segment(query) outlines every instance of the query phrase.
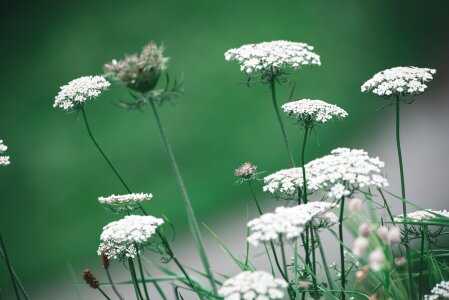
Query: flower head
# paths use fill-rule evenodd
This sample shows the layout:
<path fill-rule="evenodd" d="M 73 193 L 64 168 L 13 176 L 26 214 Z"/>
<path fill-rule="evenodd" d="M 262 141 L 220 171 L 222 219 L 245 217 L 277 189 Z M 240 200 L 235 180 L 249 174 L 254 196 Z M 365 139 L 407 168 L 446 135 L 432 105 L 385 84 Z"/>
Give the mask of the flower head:
<path fill-rule="evenodd" d="M 60 91 L 56 97 L 53 107 L 58 107 L 67 110 L 77 109 L 81 107 L 87 99 L 94 99 L 97 97 L 111 85 L 104 77 L 100 76 L 84 76 L 77 79 L 70 81 L 67 85 L 61 86 Z"/>
<path fill-rule="evenodd" d="M 99 197 L 98 200 L 101 204 L 107 205 L 109 207 L 113 210 L 118 212 L 129 211 L 138 208 L 142 202 L 153 199 L 153 195 L 150 193 L 130 193 L 132 194 L 120 195 L 111 195 L 107 197 Z"/>
<path fill-rule="evenodd" d="M 254 178 L 254 177 L 256 174 L 257 166 L 252 164 L 248 162 L 246 162 L 243 164 L 234 171 L 235 176 L 236 176 L 243 180 L 248 180 Z"/>
<path fill-rule="evenodd" d="M 369 256 L 368 261 L 369 259 L 369 265 L 372 270 L 376 272 L 381 270 L 384 266 L 385 260 L 385 256 L 383 251 L 381 248 L 377 248 L 370 253 Z"/>
<path fill-rule="evenodd" d="M 104 66 L 105 73 L 108 78 L 120 82 L 129 88 L 136 91 L 143 93 L 150 91 L 155 87 L 162 71 L 166 70 L 169 58 L 164 56 L 164 46 L 157 46 L 155 42 L 151 42 L 145 46 L 140 54 L 134 54 L 127 56 L 121 60 L 113 60 Z"/>
<path fill-rule="evenodd" d="M 162 219 L 157 218 L 150 216 L 144 216 L 133 215 L 127 216 L 120 220 L 112 222 L 105 226 L 100 237 L 101 242 L 97 252 L 99 256 L 103 254 L 110 258 L 119 259 L 126 258 L 134 258 L 144 247 L 150 243 L 150 240 L 156 232 L 157 227 L 164 223 Z"/>
<path fill-rule="evenodd" d="M 380 187 L 387 186 L 388 182 L 381 174 L 381 169 L 385 164 L 377 158 L 372 158 L 363 150 L 344 148 L 337 148 L 330 153 L 332 154 L 313 160 L 305 165 L 308 192 L 314 192 L 320 190 L 327 192 L 328 196 L 337 199 L 350 195 L 354 192 L 370 186 Z M 302 172 L 301 168 L 292 168 L 290 169 L 282 170 L 265 177 L 263 190 L 273 194 L 278 193 L 291 196 L 297 192 L 298 188 L 302 188 L 303 182 Z"/>
<path fill-rule="evenodd" d="M 275 300 L 284 298 L 284 291 L 288 285 L 283 279 L 274 278 L 271 274 L 264 271 L 245 271 L 231 278 L 227 279 L 219 290 L 219 295 L 225 299 L 223 300 Z"/>
<path fill-rule="evenodd" d="M 0 166 L 6 166 L 10 164 L 9 157 L 10 156 L 5 156 L 1 155 L 2 154 L 9 148 L 3 143 L 3 140 L 0 140 L 0 161 Z"/>
<path fill-rule="evenodd" d="M 442 282 L 436 285 L 431 291 L 432 294 L 431 295 L 427 295 L 425 296 L 425 300 L 430 300 L 445 299 L 449 299 L 449 281 L 442 281 Z"/>
<path fill-rule="evenodd" d="M 425 210 L 423 210 L 412 212 L 407 214 L 405 218 L 402 214 L 395 217 L 394 220 L 397 222 L 402 222 L 406 221 L 411 222 L 415 222 L 426 221 L 434 219 L 440 217 L 440 216 L 449 218 L 449 212 L 445 210 L 440 210 L 440 211 L 429 209 Z"/>
<path fill-rule="evenodd" d="M 85 269 L 83 272 L 83 278 L 88 285 L 93 289 L 98 289 L 100 285 L 99 281 L 95 276 L 90 269 Z"/>
<path fill-rule="evenodd" d="M 335 105 L 319 100 L 303 99 L 301 100 L 297 100 L 281 105 L 284 112 L 293 117 L 297 119 L 298 123 L 303 126 L 312 127 L 314 123 L 324 123 L 332 119 L 333 117 L 340 118 L 346 117 L 348 115 L 346 111 Z"/>
<path fill-rule="evenodd" d="M 260 243 L 272 241 L 277 241 L 280 236 L 281 236 L 287 239 L 295 239 L 303 232 L 308 224 L 312 219 L 317 218 L 322 222 L 329 224 L 334 223 L 336 219 L 335 214 L 330 214 L 329 211 L 335 207 L 335 204 L 324 202 L 309 202 L 309 203 L 291 207 L 277 207 L 274 213 L 268 213 L 264 214 L 258 218 L 251 220 L 247 225 L 250 230 L 250 234 L 247 239 L 249 243 L 256 246 Z"/>
<path fill-rule="evenodd" d="M 423 93 L 427 87 L 426 83 L 432 80 L 436 70 L 427 68 L 409 67 L 395 67 L 380 72 L 376 74 L 369 80 L 364 83 L 361 87 L 361 92 L 371 92 L 380 96 L 403 96 L 418 95 Z"/>
<path fill-rule="evenodd" d="M 262 79 L 271 79 L 275 76 L 282 74 L 285 68 L 289 67 L 297 70 L 304 65 L 321 65 L 320 56 L 313 52 L 313 47 L 305 43 L 285 41 L 272 41 L 270 42 L 264 42 L 256 44 L 250 44 L 244 45 L 238 48 L 228 50 L 225 54 L 226 61 L 235 60 L 240 64 L 240 70 L 250 75 L 257 73 L 262 73 Z"/>

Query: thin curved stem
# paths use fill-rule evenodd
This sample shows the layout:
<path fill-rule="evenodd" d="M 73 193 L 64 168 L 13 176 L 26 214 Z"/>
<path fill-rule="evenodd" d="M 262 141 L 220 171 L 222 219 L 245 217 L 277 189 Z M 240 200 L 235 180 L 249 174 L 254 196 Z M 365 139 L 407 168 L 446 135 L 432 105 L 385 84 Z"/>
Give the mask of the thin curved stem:
<path fill-rule="evenodd" d="M 1 235 L 0 236 L 0 244 L 5 260 L 12 283 L 16 297 L 19 300 L 21 299 L 17 285 L 14 275 L 14 271 L 13 270 L 7 254 L 3 239 Z"/>
<path fill-rule="evenodd" d="M 313 275 L 312 276 L 312 280 L 314 288 L 314 293 L 313 297 L 315 300 L 318 294 L 318 289 L 316 277 L 316 261 L 315 244 L 315 240 L 313 228 L 310 228 L 311 242 L 312 260 L 312 271 Z"/>
<path fill-rule="evenodd" d="M 326 276 L 330 289 L 334 289 L 332 278 L 330 273 L 325 254 L 318 231 L 316 229 L 315 232 L 316 239 L 319 249 L 323 264 L 326 275 Z"/>
<path fill-rule="evenodd" d="M 98 289 L 103 296 L 108 300 L 112 300 L 111 299 L 99 286 Z"/>
<path fill-rule="evenodd" d="M 253 188 L 251 182 L 249 182 L 249 186 L 254 200 L 258 210 L 259 214 L 262 215 L 263 213 L 259 203 L 256 196 Z"/>
<path fill-rule="evenodd" d="M 402 155 L 400 137 L 400 101 L 399 96 L 396 96 L 395 102 L 396 106 L 396 140 L 397 150 L 399 163 L 401 186 L 401 195 L 403 199 L 406 199 L 405 184 Z M 406 223 L 404 223 L 404 242 L 406 250 L 407 263 L 408 267 L 409 289 L 410 296 L 414 295 L 414 288 L 412 270 L 411 258 L 410 253 L 409 236 L 408 227 Z M 408 215 L 407 214 L 407 205 L 406 201 L 403 201 L 402 206 L 402 211 L 404 216 Z"/>
<path fill-rule="evenodd" d="M 423 291 L 423 278 L 424 260 L 424 243 L 425 239 L 424 230 L 422 227 L 421 232 L 421 243 L 420 262 L 419 281 L 419 298 L 417 299 L 422 299 Z"/>
<path fill-rule="evenodd" d="M 345 275 L 346 273 L 345 268 L 344 247 L 343 225 L 344 213 L 344 208 L 345 200 L 342 196 L 341 203 L 339 221 L 339 229 L 340 249 L 341 273 L 341 289 L 342 287 L 341 299 L 344 300 L 346 299 L 345 291 L 346 281 Z"/>
<path fill-rule="evenodd" d="M 141 260 L 140 254 L 137 251 L 137 258 L 139 270 L 142 282 L 144 289 L 145 296 L 147 300 L 150 300 L 149 294 L 147 289 L 145 277 Z"/>
<path fill-rule="evenodd" d="M 305 166 L 305 152 L 308 134 L 309 132 L 309 128 L 306 124 L 305 128 L 303 142 L 301 152 L 301 165 L 303 177 L 303 198 L 305 205 L 308 201 L 307 196 L 307 182 Z"/>
<path fill-rule="evenodd" d="M 105 153 L 102 148 L 96 140 L 92 132 L 88 122 L 84 107 L 81 107 L 81 111 L 83 116 L 84 122 L 90 138 L 109 166 L 113 171 L 119 180 L 125 188 L 129 194 L 130 193 L 132 192 L 122 177 L 117 170 L 113 165 L 108 157 Z"/>
<path fill-rule="evenodd" d="M 169 159 L 176 177 L 177 181 L 182 193 L 187 213 L 189 224 L 190 229 L 195 241 L 196 246 L 207 275 L 211 286 L 215 294 L 217 294 L 217 289 L 208 258 L 207 257 L 203 241 L 197 219 L 196 217 L 182 177 L 173 152 L 170 144 L 166 135 L 157 111 L 154 101 L 150 101 L 151 106 L 154 114 L 155 119 L 165 147 L 169 157 Z"/>
<path fill-rule="evenodd" d="M 118 291 L 113 281 L 112 277 L 110 273 L 109 268 L 106 268 L 105 271 L 109 282 L 111 286 L 111 287 L 116 295 L 120 300 L 123 300 L 123 298 L 119 292 Z"/>
<path fill-rule="evenodd" d="M 294 167 L 295 165 L 292 152 L 289 144 L 285 128 L 280 114 L 276 98 L 275 83 L 276 85 L 275 79 L 274 79 L 270 81 L 270 87 L 272 100 L 274 108 L 279 124 L 281 128 L 282 133 L 285 145 L 288 153 L 291 166 Z"/>
<path fill-rule="evenodd" d="M 128 259 L 128 261 L 130 272 L 134 286 L 135 291 L 137 300 L 138 299 L 144 299 L 139 287 L 137 277 L 135 270 L 135 267 L 133 262 L 132 259 Z"/>

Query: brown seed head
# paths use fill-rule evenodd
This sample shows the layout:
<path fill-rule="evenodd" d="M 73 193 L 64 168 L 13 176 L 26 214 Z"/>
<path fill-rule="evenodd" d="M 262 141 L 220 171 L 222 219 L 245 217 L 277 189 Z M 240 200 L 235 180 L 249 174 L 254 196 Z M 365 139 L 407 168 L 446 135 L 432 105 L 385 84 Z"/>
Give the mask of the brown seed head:
<path fill-rule="evenodd" d="M 88 285 L 92 288 L 94 289 L 98 289 L 100 285 L 98 280 L 89 269 L 85 269 L 83 272 L 83 278 Z"/>

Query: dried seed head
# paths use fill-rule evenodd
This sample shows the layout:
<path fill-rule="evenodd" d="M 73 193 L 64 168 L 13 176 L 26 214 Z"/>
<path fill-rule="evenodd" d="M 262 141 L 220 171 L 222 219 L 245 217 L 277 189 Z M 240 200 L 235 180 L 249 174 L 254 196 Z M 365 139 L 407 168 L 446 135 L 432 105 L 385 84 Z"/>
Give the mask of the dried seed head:
<path fill-rule="evenodd" d="M 83 278 L 88 285 L 92 288 L 94 289 L 98 289 L 100 285 L 99 282 L 99 281 L 93 274 L 91 270 L 87 269 L 86 268 L 83 272 Z"/>
<path fill-rule="evenodd" d="M 110 265 L 110 261 L 106 254 L 104 253 L 105 252 L 101 253 L 102 260 L 102 264 L 103 268 L 107 270 L 108 269 Z"/>

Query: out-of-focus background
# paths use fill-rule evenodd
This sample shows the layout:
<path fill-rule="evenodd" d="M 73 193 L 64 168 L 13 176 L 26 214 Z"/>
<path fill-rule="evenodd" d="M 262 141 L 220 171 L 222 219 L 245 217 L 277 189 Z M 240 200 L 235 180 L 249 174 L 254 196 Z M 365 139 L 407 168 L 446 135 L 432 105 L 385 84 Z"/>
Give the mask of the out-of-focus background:
<path fill-rule="evenodd" d="M 323 99 L 349 111 L 349 118 L 320 127 L 308 148 L 307 160 L 318 157 L 339 146 L 363 148 L 387 162 L 387 175 L 395 192 L 398 188 L 392 109 L 377 110 L 386 102 L 371 95 L 360 94 L 360 85 L 378 71 L 389 67 L 411 65 L 436 68 L 438 72 L 428 92 L 403 110 L 403 145 L 410 199 L 418 204 L 435 209 L 449 208 L 446 189 L 449 165 L 447 161 L 449 96 L 448 75 L 449 26 L 447 1 L 331 1 L 319 0 L 237 1 L 175 0 L 163 1 L 60 1 L 47 0 L 3 3 L 0 18 L 2 71 L 0 75 L 0 138 L 8 145 L 12 163 L 0 170 L 0 230 L 15 268 L 34 299 L 78 299 L 70 269 L 78 276 L 83 268 L 93 268 L 104 281 L 96 251 L 102 227 L 115 218 L 97 203 L 97 197 L 125 192 L 91 143 L 79 115 L 65 113 L 51 107 L 60 86 L 79 76 L 101 74 L 103 64 L 126 53 L 135 53 L 150 40 L 164 44 L 171 59 L 169 70 L 172 77 L 185 76 L 185 95 L 162 107 L 161 114 L 199 219 L 214 229 L 239 255 L 243 249 L 247 202 L 251 204 L 247 187 L 236 185 L 232 170 L 246 160 L 258 165 L 260 171 L 273 172 L 289 165 L 270 100 L 268 86 L 256 85 L 249 88 L 243 84 L 246 79 L 235 62 L 225 62 L 223 55 L 226 50 L 243 44 L 282 39 L 306 42 L 314 46 L 322 61 L 322 67 L 306 67 L 289 77 L 297 83 L 295 97 Z M 116 106 L 117 101 L 130 98 L 124 88 L 114 86 L 100 98 L 86 105 L 93 132 L 134 191 L 151 192 L 156 196 L 145 206 L 155 216 L 167 215 L 177 229 L 176 252 L 197 264 L 188 230 L 181 197 L 161 142 L 151 111 L 125 111 Z M 204 231 L 214 265 L 225 270 L 229 260 Z M 0 284 L 2 299 L 12 299 L 12 290 L 4 263 L 0 265 Z M 301 133 L 291 120 L 285 119 L 292 146 L 298 157 Z M 278 89 L 280 104 L 287 102 L 291 86 L 284 85 Z M 257 193 L 266 208 L 279 205 L 258 189 Z M 83 299 L 94 299 L 98 295 L 82 286 L 80 292 Z M 122 269 L 118 262 L 113 268 Z"/>

